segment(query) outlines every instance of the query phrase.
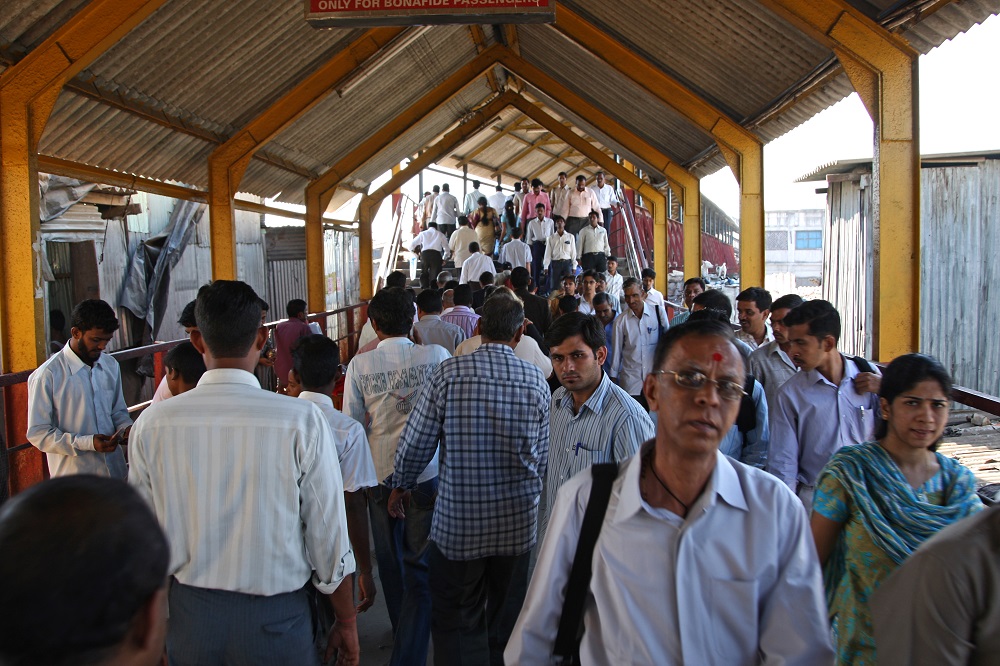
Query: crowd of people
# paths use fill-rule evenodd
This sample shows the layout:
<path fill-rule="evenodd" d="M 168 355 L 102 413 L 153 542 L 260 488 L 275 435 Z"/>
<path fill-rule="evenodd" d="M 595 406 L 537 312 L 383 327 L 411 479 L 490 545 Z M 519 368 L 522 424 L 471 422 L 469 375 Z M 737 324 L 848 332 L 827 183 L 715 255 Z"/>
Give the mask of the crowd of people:
<path fill-rule="evenodd" d="M 671 316 L 651 270 L 625 279 L 604 250 L 606 265 L 579 251 L 600 243 L 605 197 L 583 215 L 547 216 L 573 192 L 547 194 L 533 183 L 513 208 L 541 227 L 554 220 L 542 258 L 550 272 L 568 262 L 546 294 L 531 262 L 461 281 L 447 273 L 427 274 L 417 295 L 398 272 L 371 298 L 358 352 L 343 369 L 337 344 L 310 331 L 301 301 L 290 302 L 275 340 L 280 389 L 265 392 L 252 374 L 268 344 L 261 299 L 244 282 L 218 281 L 203 288 L 181 317 L 191 340 L 173 348 L 166 361 L 169 395 L 146 410 L 133 426 L 124 405 L 117 363 L 103 351 L 119 324 L 104 301 L 84 301 L 72 312 L 70 341 L 29 378 L 28 440 L 45 453 L 52 478 L 13 499 L 0 512 L 0 663 L 159 663 L 165 647 L 170 664 L 273 664 L 360 663 L 357 620 L 382 593 L 393 631 L 392 664 L 425 664 L 431 647 L 435 664 L 750 664 L 987 664 L 1000 660 L 1000 512 L 983 509 L 972 472 L 936 451 L 949 415 L 951 379 L 939 362 L 921 354 L 900 355 L 884 368 L 840 352 L 841 318 L 831 303 L 747 288 L 734 301 L 696 277 L 684 284 L 684 311 Z M 465 197 L 494 228 L 494 251 L 507 234 L 487 197 Z M 419 235 L 423 252 L 449 252 L 438 222 Z M 430 210 L 450 204 L 446 185 Z M 506 247 L 521 239 L 519 221 Z"/>

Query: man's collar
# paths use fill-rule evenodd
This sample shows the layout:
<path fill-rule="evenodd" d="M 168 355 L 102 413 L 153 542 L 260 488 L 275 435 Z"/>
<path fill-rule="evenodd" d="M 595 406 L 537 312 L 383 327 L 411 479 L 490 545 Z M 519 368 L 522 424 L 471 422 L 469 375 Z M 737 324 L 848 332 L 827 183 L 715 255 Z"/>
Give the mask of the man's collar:
<path fill-rule="evenodd" d="M 399 336 L 395 337 L 387 338 L 379 342 L 376 348 L 380 348 L 384 346 L 406 346 L 415 344 L 410 339 L 404 336 Z"/>
<path fill-rule="evenodd" d="M 461 309 L 468 312 L 474 312 L 469 306 L 461 305 L 457 305 L 452 308 L 453 313 L 460 310 Z"/>
<path fill-rule="evenodd" d="M 426 314 L 420 317 L 419 321 L 432 320 L 440 320 L 441 318 L 440 314 Z"/>
<path fill-rule="evenodd" d="M 504 353 L 512 355 L 514 354 L 514 350 L 507 344 L 496 342 L 490 342 L 488 343 L 483 343 L 478 347 L 476 351 L 484 350 Z"/>
<path fill-rule="evenodd" d="M 219 368 L 205 371 L 198 383 L 198 386 L 217 384 L 243 384 L 248 386 L 252 386 L 259 389 L 260 387 L 259 381 L 254 374 L 242 369 L 230 368 Z"/>
<path fill-rule="evenodd" d="M 310 391 L 306 391 L 302 390 L 298 397 L 318 405 L 332 407 L 334 406 L 332 398 L 328 395 L 321 393 Z"/>
<path fill-rule="evenodd" d="M 70 342 L 68 341 L 61 351 L 66 357 L 71 375 L 75 375 L 80 371 L 91 366 L 85 363 L 72 348 Z M 99 356 L 94 364 L 95 366 L 100 359 Z"/>
<path fill-rule="evenodd" d="M 716 463 L 708 482 L 688 513 L 688 518 L 693 518 L 702 512 L 694 509 L 705 510 L 714 505 L 717 497 L 734 508 L 745 511 L 749 511 L 739 478 L 731 462 L 720 452 L 716 451 Z M 655 439 L 647 442 L 641 446 L 639 451 L 630 461 L 624 477 L 620 496 L 613 520 L 615 524 L 629 519 L 641 510 L 647 510 L 648 505 L 641 498 L 639 481 L 642 468 L 642 458 L 655 443 Z"/>
<path fill-rule="evenodd" d="M 596 414 L 600 414 L 603 408 L 604 401 L 607 397 L 611 383 L 609 376 L 601 370 L 601 380 L 595 390 L 581 406 L 580 411 L 581 413 L 585 408 Z M 572 392 L 566 389 L 565 394 L 559 402 L 562 407 L 572 410 L 574 403 Z"/>

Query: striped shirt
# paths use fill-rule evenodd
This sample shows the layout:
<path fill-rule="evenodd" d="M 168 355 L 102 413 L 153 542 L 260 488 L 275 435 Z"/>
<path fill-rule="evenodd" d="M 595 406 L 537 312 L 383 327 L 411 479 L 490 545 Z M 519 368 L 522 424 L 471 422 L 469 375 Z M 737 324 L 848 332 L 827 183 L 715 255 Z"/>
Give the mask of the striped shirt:
<path fill-rule="evenodd" d="M 172 551 L 169 571 L 182 585 L 267 596 L 299 590 L 310 578 L 321 593 L 331 594 L 356 567 L 347 532 L 343 484 L 332 433 L 321 411 L 309 402 L 261 390 L 255 375 L 239 369 L 215 369 L 207 371 L 193 390 L 149 407 L 133 428 L 129 443 L 130 463 L 129 482 L 148 501 L 165 532 Z"/>
<path fill-rule="evenodd" d="M 546 500 L 541 521 L 541 534 L 547 522 L 549 509 L 554 506 L 558 490 L 571 477 L 595 463 L 620 462 L 634 455 L 642 443 L 655 437 L 655 427 L 649 416 L 639 403 L 611 381 L 604 372 L 597 388 L 575 415 L 573 395 L 564 386 L 557 389 L 551 399 L 550 428 L 551 439 L 546 480 Z"/>
<path fill-rule="evenodd" d="M 475 329 L 480 317 L 469 306 L 455 306 L 449 313 L 441 315 L 441 320 L 455 325 L 462 329 L 465 333 L 467 338 L 475 335 Z"/>
<path fill-rule="evenodd" d="M 748 364 L 748 372 L 754 376 L 763 386 L 769 410 L 772 415 L 776 408 L 777 392 L 785 382 L 797 373 L 798 369 L 787 355 L 780 347 L 777 341 L 772 340 L 760 346 L 751 353 Z"/>
<path fill-rule="evenodd" d="M 350 363 L 346 374 L 343 412 L 366 427 L 378 480 L 382 482 L 392 475 L 399 438 L 405 424 L 433 370 L 451 355 L 439 345 L 417 345 L 405 337 L 393 337 L 381 341 L 374 350 L 356 356 Z M 422 468 L 418 481 L 426 481 L 439 475 L 437 457 L 433 456 L 426 461 L 426 469 Z"/>
<path fill-rule="evenodd" d="M 488 342 L 471 354 L 446 360 L 433 372 L 400 437 L 393 487 L 413 488 L 419 479 L 418 474 L 441 446 L 440 490 L 429 535 L 447 559 L 469 560 L 492 556 L 512 556 L 524 553 L 535 544 L 538 508 L 549 447 L 549 388 L 539 369 L 516 357 L 509 346 Z"/>

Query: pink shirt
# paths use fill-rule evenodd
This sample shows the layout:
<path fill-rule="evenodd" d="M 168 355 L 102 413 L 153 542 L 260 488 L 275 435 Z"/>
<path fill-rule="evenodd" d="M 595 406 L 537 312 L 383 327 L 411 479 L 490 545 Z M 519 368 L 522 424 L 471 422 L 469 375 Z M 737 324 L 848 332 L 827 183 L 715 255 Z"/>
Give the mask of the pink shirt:
<path fill-rule="evenodd" d="M 274 370 L 280 386 L 286 385 L 288 381 L 288 374 L 294 364 L 291 355 L 291 347 L 299 338 L 313 334 L 307 322 L 296 319 L 289 319 L 278 324 L 275 329 L 276 355 L 274 365 Z"/>
<path fill-rule="evenodd" d="M 545 207 L 545 217 L 551 217 L 551 203 L 547 192 L 539 192 L 538 196 L 530 192 L 524 197 L 521 212 L 521 220 L 528 220 L 537 216 L 536 207 L 541 202 Z"/>

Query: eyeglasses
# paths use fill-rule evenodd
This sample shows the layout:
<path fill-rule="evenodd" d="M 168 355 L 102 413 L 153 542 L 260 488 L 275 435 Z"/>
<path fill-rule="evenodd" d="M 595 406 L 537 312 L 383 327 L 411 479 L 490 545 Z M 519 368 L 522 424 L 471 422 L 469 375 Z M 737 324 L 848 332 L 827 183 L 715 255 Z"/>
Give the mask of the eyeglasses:
<path fill-rule="evenodd" d="M 720 398 L 729 401 L 736 401 L 747 395 L 740 384 L 725 380 L 717 380 L 709 379 L 705 374 L 695 371 L 657 371 L 651 374 L 660 375 L 672 375 L 677 385 L 685 389 L 698 390 L 702 388 L 708 383 L 715 385 Z"/>

